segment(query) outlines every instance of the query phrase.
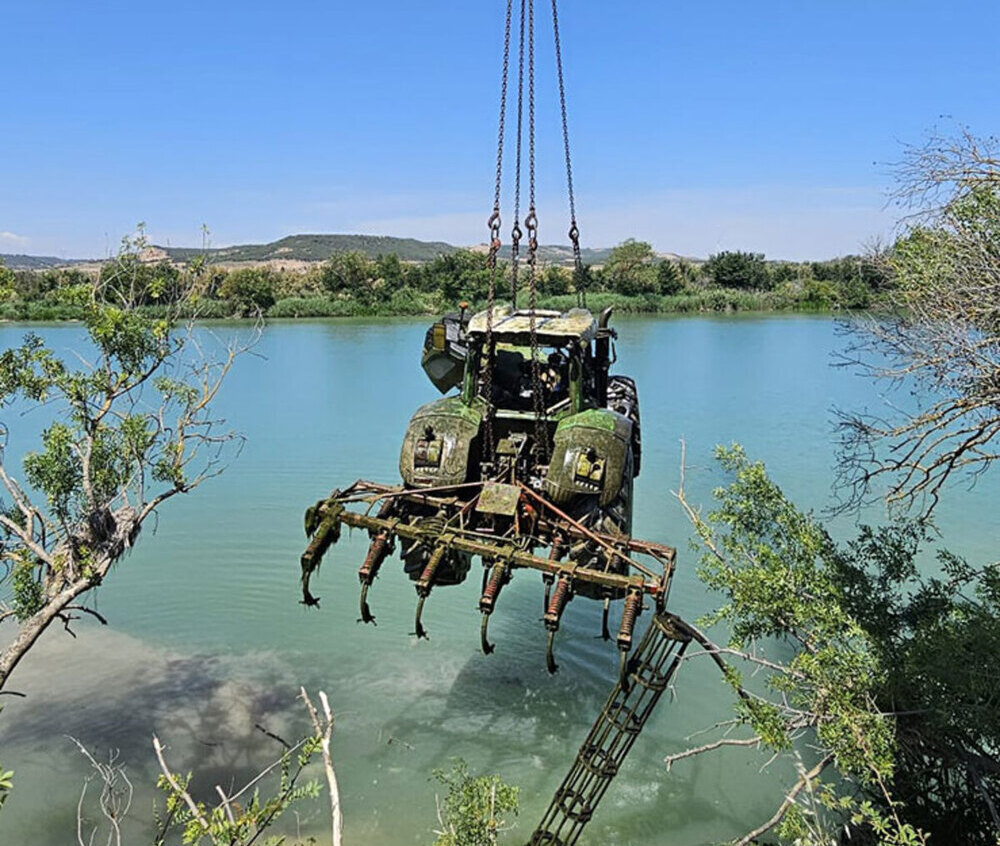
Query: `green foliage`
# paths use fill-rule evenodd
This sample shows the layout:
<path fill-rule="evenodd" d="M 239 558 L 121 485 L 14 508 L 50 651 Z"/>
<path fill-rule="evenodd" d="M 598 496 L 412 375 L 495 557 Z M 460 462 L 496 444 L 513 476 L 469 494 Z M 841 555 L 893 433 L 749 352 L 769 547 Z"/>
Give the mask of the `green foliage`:
<path fill-rule="evenodd" d="M 703 550 L 698 573 L 706 584 L 723 595 L 724 604 L 704 621 L 710 625 L 725 623 L 730 631 L 729 648 L 763 671 L 764 694 L 747 691 L 738 672 L 730 668 L 726 681 L 738 691 L 737 717 L 767 747 L 777 753 L 794 753 L 797 739 L 805 729 L 812 731 L 822 759 L 835 765 L 845 782 L 843 789 L 828 788 L 823 807 L 859 814 L 883 846 L 908 842 L 907 837 L 925 837 L 897 817 L 887 786 L 894 774 L 896 745 L 893 722 L 877 704 L 887 676 L 880 651 L 865 628 L 853 617 L 841 583 L 843 555 L 821 524 L 792 505 L 759 462 L 751 462 L 738 445 L 716 451 L 730 484 L 715 491 L 717 506 L 705 520 L 692 513 Z M 783 825 L 803 843 L 826 842 L 806 833 L 818 824 L 815 810 L 799 821 L 794 813 Z M 862 810 L 853 796 L 852 783 L 877 801 L 870 812 Z M 777 659 L 763 660 L 767 645 L 782 641 L 791 647 L 791 658 L 779 651 Z"/>
<path fill-rule="evenodd" d="M 218 296 L 230 301 L 240 315 L 244 316 L 264 313 L 275 304 L 276 281 L 273 274 L 268 268 L 255 267 L 237 269 L 228 274 L 219 286 Z"/>
<path fill-rule="evenodd" d="M 14 563 L 10 579 L 12 594 L 12 608 L 16 619 L 20 622 L 27 620 L 43 608 L 44 591 L 35 562 L 30 560 L 23 560 Z"/>
<path fill-rule="evenodd" d="M 439 815 L 442 830 L 438 831 L 434 846 L 494 846 L 497 842 L 497 833 L 505 828 L 505 814 L 517 814 L 519 802 L 519 789 L 504 783 L 499 776 L 474 776 L 469 773 L 467 765 L 463 760 L 453 758 L 451 771 L 435 770 L 433 774 L 435 779 L 448 788 L 448 793 L 440 804 Z"/>
<path fill-rule="evenodd" d="M 358 251 L 346 251 L 336 253 L 324 263 L 321 275 L 323 285 L 330 293 L 335 295 L 344 292 L 356 294 L 369 285 L 373 279 L 375 269 L 373 263 L 362 253 Z"/>
<path fill-rule="evenodd" d="M 236 801 L 210 806 L 203 802 L 193 802 L 194 808 L 189 804 L 190 796 L 188 790 L 192 776 L 173 773 L 159 776 L 157 786 L 164 794 L 164 813 L 156 812 L 157 827 L 161 833 L 154 846 L 162 846 L 171 832 L 179 832 L 183 846 L 249 846 L 254 842 L 266 846 L 281 846 L 287 839 L 276 835 L 263 836 L 289 808 L 303 800 L 317 797 L 320 793 L 319 781 L 313 780 L 299 784 L 299 778 L 319 747 L 320 739 L 313 736 L 297 749 L 287 751 L 279 761 L 277 787 L 273 795 L 264 797 L 259 786 Z"/>
<path fill-rule="evenodd" d="M 764 254 L 738 251 L 725 251 L 710 256 L 703 268 L 704 272 L 714 285 L 721 287 L 749 290 L 769 290 L 773 285 Z"/>
<path fill-rule="evenodd" d="M 1000 645 L 1000 563 L 978 568 L 944 549 L 937 552 L 939 575 L 928 575 L 919 553 L 934 538 L 928 525 L 914 521 L 903 521 L 879 528 L 865 527 L 839 558 L 837 579 L 843 590 L 844 605 L 865 630 L 885 672 L 877 694 L 881 707 L 897 711 L 898 764 L 893 781 L 893 796 L 902 803 L 907 819 L 932 836 L 934 842 L 959 842 L 973 846 L 994 846 L 1000 831 L 983 797 L 1000 795 L 1000 766 L 989 750 L 1000 749 L 1000 715 L 994 705 L 996 693 L 995 664 Z"/>
<path fill-rule="evenodd" d="M 0 302 L 6 301 L 14 297 L 15 293 L 15 277 L 13 272 L 6 267 L 2 259 L 0 259 Z"/>
<path fill-rule="evenodd" d="M 537 285 L 539 293 L 546 295 L 561 295 L 571 293 L 574 273 L 569 269 L 560 267 L 556 265 L 549 265 L 539 276 Z"/>
<path fill-rule="evenodd" d="M 680 271 L 675 262 L 668 260 L 663 260 L 657 266 L 657 280 L 658 290 L 660 294 L 670 296 L 680 293 L 685 287 Z"/>
<path fill-rule="evenodd" d="M 13 788 L 13 781 L 14 771 L 5 771 L 0 764 L 0 809 L 2 809 L 8 797 L 10 792 Z"/>
<path fill-rule="evenodd" d="M 613 249 L 610 256 L 603 269 L 606 287 L 615 292 L 631 296 L 645 294 L 654 294 L 659 291 L 658 270 L 655 260 L 655 254 L 650 243 L 629 239 Z"/>

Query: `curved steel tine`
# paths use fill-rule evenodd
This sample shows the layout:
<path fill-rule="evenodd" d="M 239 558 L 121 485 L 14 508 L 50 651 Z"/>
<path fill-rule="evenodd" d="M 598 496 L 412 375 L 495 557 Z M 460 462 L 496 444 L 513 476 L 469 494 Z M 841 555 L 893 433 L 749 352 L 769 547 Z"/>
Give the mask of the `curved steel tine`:
<path fill-rule="evenodd" d="M 555 661 L 553 649 L 554 645 L 555 630 L 549 630 L 547 637 L 546 662 L 548 672 L 551 674 L 555 674 L 558 670 L 558 666 Z"/>
<path fill-rule="evenodd" d="M 490 615 L 484 612 L 482 613 L 481 630 L 481 647 L 484 654 L 489 655 L 495 651 L 495 644 L 491 644 L 488 639 L 488 626 Z"/>
<path fill-rule="evenodd" d="M 377 626 L 375 616 L 371 613 L 367 598 L 367 594 L 370 586 L 370 582 L 363 582 L 361 587 L 360 602 L 360 610 L 361 616 L 357 622 L 370 623 Z"/>
<path fill-rule="evenodd" d="M 422 613 L 426 596 L 424 595 L 419 596 L 416 608 L 415 621 L 415 631 L 412 633 L 419 639 L 429 639 L 428 634 L 421 621 Z"/>
<path fill-rule="evenodd" d="M 603 606 L 602 621 L 602 631 L 601 636 L 604 641 L 607 641 L 611 639 L 611 634 L 609 628 L 610 597 L 605 597 Z"/>
<path fill-rule="evenodd" d="M 623 691 L 627 693 L 630 690 L 631 686 L 628 680 L 629 672 L 629 653 L 624 650 L 620 650 L 619 667 L 619 684 Z"/>

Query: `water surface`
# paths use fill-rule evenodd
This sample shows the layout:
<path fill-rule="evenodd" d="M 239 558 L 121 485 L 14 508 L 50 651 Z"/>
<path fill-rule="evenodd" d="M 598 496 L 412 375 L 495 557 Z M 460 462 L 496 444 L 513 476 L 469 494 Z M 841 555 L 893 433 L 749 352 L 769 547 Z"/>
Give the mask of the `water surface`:
<path fill-rule="evenodd" d="M 300 684 L 327 691 L 338 717 L 334 744 L 349 844 L 430 843 L 435 822 L 433 769 L 460 755 L 473 770 L 496 772 L 522 788 L 522 814 L 509 843 L 525 842 L 607 694 L 617 665 L 613 646 L 598 640 L 600 607 L 581 598 L 570 605 L 558 641 L 559 675 L 545 673 L 540 578 L 520 572 L 504 593 L 490 626 L 498 651 L 483 657 L 478 645 L 478 579 L 432 594 L 423 617 L 432 639 L 418 643 L 410 636 L 415 598 L 412 586 L 391 561 L 370 595 L 379 626 L 357 625 L 357 573 L 367 542 L 359 532 L 334 547 L 314 584 L 322 610 L 299 606 L 298 559 L 303 547 L 302 512 L 308 503 L 360 477 L 395 482 L 399 443 L 411 411 L 437 395 L 418 366 L 425 321 L 370 323 L 320 321 L 270 324 L 253 353 L 235 368 L 217 406 L 248 441 L 224 476 L 170 503 L 100 590 L 97 607 L 113 622 L 107 630 L 83 622 L 77 641 L 54 629 L 11 680 L 29 699 L 7 701 L 0 722 L 0 762 L 17 771 L 17 787 L 0 818 L 0 842 L 53 846 L 74 842 L 76 803 L 87 768 L 63 735 L 74 735 L 93 749 L 119 748 L 138 789 L 133 834 L 137 843 L 150 816 L 153 731 L 168 743 L 175 768 L 197 770 L 203 787 L 249 774 L 277 751 L 254 723 L 291 738 L 307 724 L 295 697 Z M 709 504 L 711 488 L 721 481 L 711 457 L 713 445 L 740 440 L 801 506 L 820 510 L 830 504 L 833 461 L 831 407 L 860 408 L 880 401 L 871 382 L 829 365 L 840 340 L 828 318 L 792 317 L 621 319 L 618 369 L 638 379 L 643 419 L 643 470 L 636 487 L 635 534 L 679 547 L 679 567 L 670 602 L 675 611 L 693 620 L 715 601 L 697 581 L 686 522 L 671 493 L 679 484 L 680 440 L 686 441 L 688 498 Z M 688 846 L 732 838 L 769 817 L 788 773 L 774 767 L 760 772 L 766 757 L 742 750 L 682 763 L 666 774 L 661 759 L 688 746 L 691 734 L 731 715 L 729 699 L 712 665 L 697 660 L 684 665 L 670 703 L 664 700 L 587 832 L 585 843 Z M 995 473 L 973 491 L 951 490 L 938 518 L 951 547 L 975 561 L 988 560 L 1000 524 L 993 508 L 1000 485 Z M 39 330 L 58 349 L 80 347 L 80 327 L 62 326 Z M 18 452 L 39 419 L 9 418 L 11 452 Z M 319 804 L 297 822 L 303 832 L 319 831 L 325 818 Z M 0 327 L 0 346 L 16 343 L 24 329 Z M 846 538 L 852 522 L 841 517 L 834 526 Z M 223 337 L 241 330 L 228 326 L 211 330 Z"/>

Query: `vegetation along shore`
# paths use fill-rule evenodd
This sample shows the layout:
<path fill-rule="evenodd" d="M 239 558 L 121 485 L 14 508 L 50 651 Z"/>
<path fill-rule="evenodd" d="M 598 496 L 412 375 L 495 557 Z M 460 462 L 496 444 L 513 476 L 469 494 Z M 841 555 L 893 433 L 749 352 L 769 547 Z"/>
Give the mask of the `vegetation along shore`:
<path fill-rule="evenodd" d="M 152 313 L 180 303 L 194 316 L 213 319 L 242 318 L 259 314 L 274 318 L 397 316 L 440 314 L 467 300 L 475 306 L 485 302 L 491 272 L 486 251 L 375 236 L 296 236 L 273 244 L 211 250 L 165 249 L 148 245 L 140 229 L 138 241 L 129 240 L 130 251 L 112 261 L 45 266 L 45 261 L 0 263 L 0 320 L 57 320 L 82 318 L 96 283 L 110 303 L 123 294 Z M 629 239 L 610 250 L 588 250 L 583 273 L 574 273 L 559 247 L 542 247 L 538 271 L 540 307 L 566 309 L 583 298 L 591 309 L 614 305 L 619 313 L 681 313 L 753 311 L 815 311 L 872 308 L 884 300 L 889 284 L 877 256 L 851 256 L 816 262 L 769 261 L 759 252 L 720 252 L 703 261 L 656 254 L 648 243 Z M 498 290 L 509 292 L 513 266 L 509 256 L 497 265 Z M 518 277 L 522 286 L 527 282 L 527 267 L 522 258 Z M 123 277 L 121 261 L 126 261 L 129 273 Z"/>

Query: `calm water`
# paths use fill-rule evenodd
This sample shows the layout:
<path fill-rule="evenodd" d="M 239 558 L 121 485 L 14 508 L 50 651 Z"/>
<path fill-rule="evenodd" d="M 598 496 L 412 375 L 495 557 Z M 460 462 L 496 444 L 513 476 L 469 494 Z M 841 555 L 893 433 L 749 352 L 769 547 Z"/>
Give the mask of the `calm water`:
<path fill-rule="evenodd" d="M 418 643 L 409 636 L 415 599 L 411 584 L 388 563 L 371 596 L 378 627 L 357 626 L 357 569 L 367 545 L 360 533 L 345 538 L 328 556 L 313 590 L 324 599 L 319 612 L 298 605 L 298 557 L 304 545 L 301 518 L 305 505 L 359 477 L 395 482 L 399 442 L 411 410 L 437 395 L 419 369 L 418 354 L 426 324 L 319 322 L 269 325 L 255 351 L 232 374 L 218 407 L 249 440 L 227 473 L 182 501 L 170 502 L 101 590 L 97 606 L 113 623 L 106 630 L 85 621 L 77 641 L 54 629 L 11 680 L 29 699 L 6 698 L 0 725 L 0 763 L 17 771 L 15 792 L 0 816 L 0 842 L 45 846 L 75 842 L 76 804 L 87 768 L 64 736 L 73 735 L 95 750 L 118 749 L 137 787 L 132 838 L 138 843 L 151 816 L 152 734 L 159 733 L 177 770 L 195 769 L 204 787 L 250 773 L 277 751 L 254 723 L 289 737 L 304 733 L 306 724 L 295 698 L 299 685 L 327 690 L 338 718 L 334 745 L 346 822 L 346 843 L 378 845 L 432 842 L 435 822 L 433 769 L 460 755 L 473 770 L 497 772 L 523 789 L 518 829 L 504 842 L 525 842 L 613 682 L 615 649 L 598 640 L 600 607 L 581 599 L 570 605 L 558 641 L 559 675 L 545 673 L 540 579 L 519 573 L 502 598 L 490 627 L 498 651 L 485 657 L 478 649 L 478 579 L 433 593 L 423 617 L 432 639 Z M 801 505 L 819 510 L 831 503 L 831 408 L 873 406 L 879 399 L 870 382 L 828 365 L 841 341 L 826 318 L 772 317 L 727 319 L 620 320 L 619 369 L 637 377 L 642 405 L 644 461 L 637 487 L 636 534 L 679 547 L 680 562 L 670 604 L 691 619 L 713 606 L 695 574 L 686 523 L 671 493 L 679 481 L 680 439 L 687 441 L 689 498 L 707 503 L 719 477 L 711 461 L 713 444 L 740 440 Z M 713 667 L 694 660 L 678 676 L 674 700 L 662 704 L 583 839 L 590 844 L 703 844 L 734 837 L 771 815 L 781 768 L 760 771 L 765 757 L 742 751 L 679 764 L 667 775 L 661 758 L 686 746 L 689 735 L 729 715 L 730 703 Z M 953 489 L 938 518 L 952 548 L 978 561 L 990 559 L 1000 523 L 995 506 L 1000 480 L 996 472 L 970 493 Z M 58 349 L 79 345 L 80 329 L 58 326 L 40 331 Z M 8 418 L 13 452 L 40 421 Z M 319 804 L 289 823 L 308 834 L 324 824 Z M 18 342 L 22 328 L 0 328 L 0 347 Z"/>

